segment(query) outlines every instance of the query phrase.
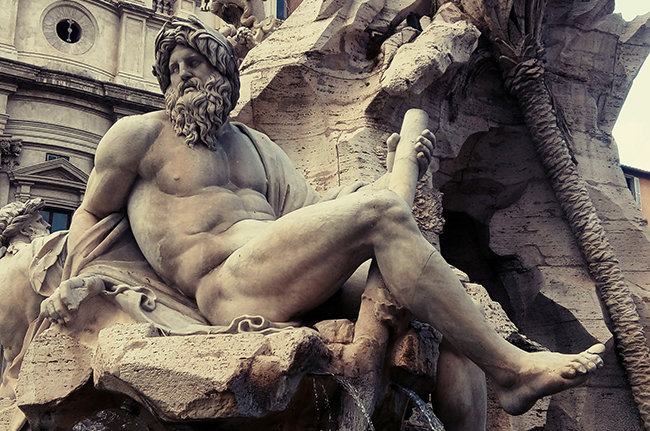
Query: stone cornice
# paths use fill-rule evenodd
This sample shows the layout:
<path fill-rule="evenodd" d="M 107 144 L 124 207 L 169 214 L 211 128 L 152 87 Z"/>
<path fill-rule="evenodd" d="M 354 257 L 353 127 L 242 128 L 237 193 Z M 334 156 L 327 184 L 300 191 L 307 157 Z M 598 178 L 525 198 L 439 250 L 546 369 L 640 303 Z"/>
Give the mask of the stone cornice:
<path fill-rule="evenodd" d="M 117 6 L 117 10 L 121 11 L 122 13 L 127 12 L 134 15 L 138 15 L 144 18 L 148 18 L 154 16 L 155 12 L 150 8 L 140 5 L 132 3 L 119 3 Z"/>
<path fill-rule="evenodd" d="M 93 99 L 101 103 L 126 107 L 140 111 L 148 111 L 165 108 L 163 95 L 112 83 L 103 82 L 73 74 L 51 70 L 41 67 L 27 64 L 10 59 L 0 58 L 0 80 L 7 83 L 12 83 L 25 88 L 44 89 L 78 97 L 86 100 Z"/>
<path fill-rule="evenodd" d="M 17 85 L 13 84 L 6 83 L 4 82 L 0 82 L 0 93 L 5 92 L 12 93 L 16 91 L 17 89 Z"/>
<path fill-rule="evenodd" d="M 94 0 L 95 5 L 102 7 L 112 13 L 118 14 L 122 12 L 127 11 L 140 15 L 149 19 L 157 20 L 162 23 L 172 17 L 159 13 L 148 7 L 132 3 L 125 3 L 112 0 Z"/>
<path fill-rule="evenodd" d="M 122 13 L 126 12 L 146 18 L 152 20 L 157 20 L 161 25 L 172 17 L 169 15 L 163 14 L 156 11 L 148 7 L 128 2 L 121 2 L 116 4 L 115 9 L 122 12 Z"/>
<path fill-rule="evenodd" d="M 95 4 L 99 6 L 103 7 L 108 10 L 113 12 L 117 10 L 118 6 L 118 2 L 111 0 L 95 0 Z"/>

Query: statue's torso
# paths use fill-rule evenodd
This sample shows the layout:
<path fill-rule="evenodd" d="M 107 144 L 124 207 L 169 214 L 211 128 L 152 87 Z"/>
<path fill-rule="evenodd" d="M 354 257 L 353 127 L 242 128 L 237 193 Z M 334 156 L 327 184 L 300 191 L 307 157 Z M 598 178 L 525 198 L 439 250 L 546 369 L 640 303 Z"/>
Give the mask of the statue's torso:
<path fill-rule="evenodd" d="M 169 122 L 163 122 L 163 128 L 139 164 L 138 176 L 128 200 L 128 213 L 135 237 L 144 255 L 158 273 L 189 296 L 193 296 L 195 286 L 204 275 L 215 268 L 236 249 L 266 226 L 266 221 L 275 219 L 275 215 L 265 196 L 267 188 L 266 174 L 260 156 L 248 137 L 234 127 L 226 126 L 226 131 L 220 135 L 218 148 L 213 151 L 200 144 L 191 149 L 173 131 Z"/>

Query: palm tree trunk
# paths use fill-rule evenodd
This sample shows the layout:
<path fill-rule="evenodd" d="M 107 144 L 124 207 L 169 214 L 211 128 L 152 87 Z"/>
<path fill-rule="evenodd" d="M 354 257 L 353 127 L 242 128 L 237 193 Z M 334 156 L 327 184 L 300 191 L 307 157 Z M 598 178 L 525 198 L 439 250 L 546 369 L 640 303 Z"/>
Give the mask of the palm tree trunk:
<path fill-rule="evenodd" d="M 624 280 L 619 263 L 614 253 L 581 177 L 569 151 L 566 139 L 558 123 L 550 92 L 544 81 L 544 69 L 539 59 L 531 58 L 524 61 L 505 63 L 516 66 L 504 71 L 506 87 L 518 100 L 538 155 L 542 163 L 550 183 L 563 210 L 580 249 L 588 263 L 590 273 L 595 281 L 600 297 L 608 312 L 618 349 L 646 430 L 650 430 L 650 353 L 646 344 L 646 338 L 631 294 Z"/>

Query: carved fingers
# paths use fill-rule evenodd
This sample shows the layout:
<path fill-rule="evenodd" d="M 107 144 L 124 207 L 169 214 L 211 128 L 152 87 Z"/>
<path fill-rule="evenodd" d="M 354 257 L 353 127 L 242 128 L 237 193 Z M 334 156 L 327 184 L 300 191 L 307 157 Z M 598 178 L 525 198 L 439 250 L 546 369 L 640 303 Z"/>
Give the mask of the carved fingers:
<path fill-rule="evenodd" d="M 367 182 L 360 180 L 358 180 L 353 183 L 349 185 L 341 187 L 336 197 L 337 198 L 339 198 L 353 193 L 357 191 L 368 184 Z"/>
<path fill-rule="evenodd" d="M 82 303 L 86 300 L 97 295 L 103 291 L 105 287 L 104 283 L 99 277 L 92 277 L 81 276 L 74 277 L 63 282 L 61 284 L 50 297 L 44 300 L 41 304 L 41 313 L 43 314 L 54 323 L 68 324 L 73 318 Z"/>
<path fill-rule="evenodd" d="M 415 143 L 415 147 L 419 173 L 418 178 L 422 178 L 428 169 L 433 157 L 433 152 L 436 139 L 434 134 L 426 128 L 417 139 Z"/>
<path fill-rule="evenodd" d="M 386 140 L 388 150 L 387 155 L 386 161 L 386 165 L 388 172 L 392 172 L 395 158 L 395 154 L 397 146 L 400 140 L 400 136 L 398 133 L 394 133 Z"/>
<path fill-rule="evenodd" d="M 416 153 L 416 158 L 418 166 L 418 178 L 422 178 L 431 163 L 433 156 L 433 152 L 436 140 L 435 136 L 430 130 L 425 129 L 416 140 L 414 144 L 414 148 Z M 392 172 L 395 158 L 396 149 L 400 141 L 400 135 L 394 132 L 387 140 L 388 151 L 386 161 L 386 165 L 388 172 Z"/>
<path fill-rule="evenodd" d="M 344 186 L 331 189 L 326 192 L 321 199 L 321 202 L 337 199 L 351 194 L 356 192 L 363 187 L 368 185 L 368 183 L 362 180 L 358 180 L 353 183 L 349 185 Z"/>

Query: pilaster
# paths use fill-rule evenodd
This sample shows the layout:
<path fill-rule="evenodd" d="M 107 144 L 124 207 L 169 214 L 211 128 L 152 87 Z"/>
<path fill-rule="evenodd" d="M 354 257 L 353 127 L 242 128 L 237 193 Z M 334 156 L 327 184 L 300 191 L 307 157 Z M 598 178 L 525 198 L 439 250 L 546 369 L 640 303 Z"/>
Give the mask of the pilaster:
<path fill-rule="evenodd" d="M 4 132 L 9 116 L 7 112 L 7 107 L 9 98 L 11 94 L 15 93 L 18 87 L 14 84 L 0 82 L 0 136 L 4 134 Z"/>
<path fill-rule="evenodd" d="M 122 8 L 119 56 L 117 79 L 118 83 L 122 79 L 135 79 L 142 80 L 144 77 L 144 67 L 145 55 L 144 48 L 147 44 L 145 39 L 146 33 L 146 23 L 147 15 L 139 10 L 133 9 L 127 6 Z"/>
<path fill-rule="evenodd" d="M 24 182 L 24 183 L 17 184 L 15 195 L 15 200 L 18 201 L 25 202 L 32 198 L 31 191 L 31 187 L 35 184 L 31 183 Z"/>
<path fill-rule="evenodd" d="M 17 18 L 19 1 L 13 0 L 0 0 L 0 28 L 0 57 L 9 58 L 14 60 L 18 58 L 18 53 L 15 47 L 15 39 Z"/>
<path fill-rule="evenodd" d="M 0 208 L 8 203 L 9 203 L 10 183 L 8 176 L 8 174 L 4 172 L 0 172 Z"/>

